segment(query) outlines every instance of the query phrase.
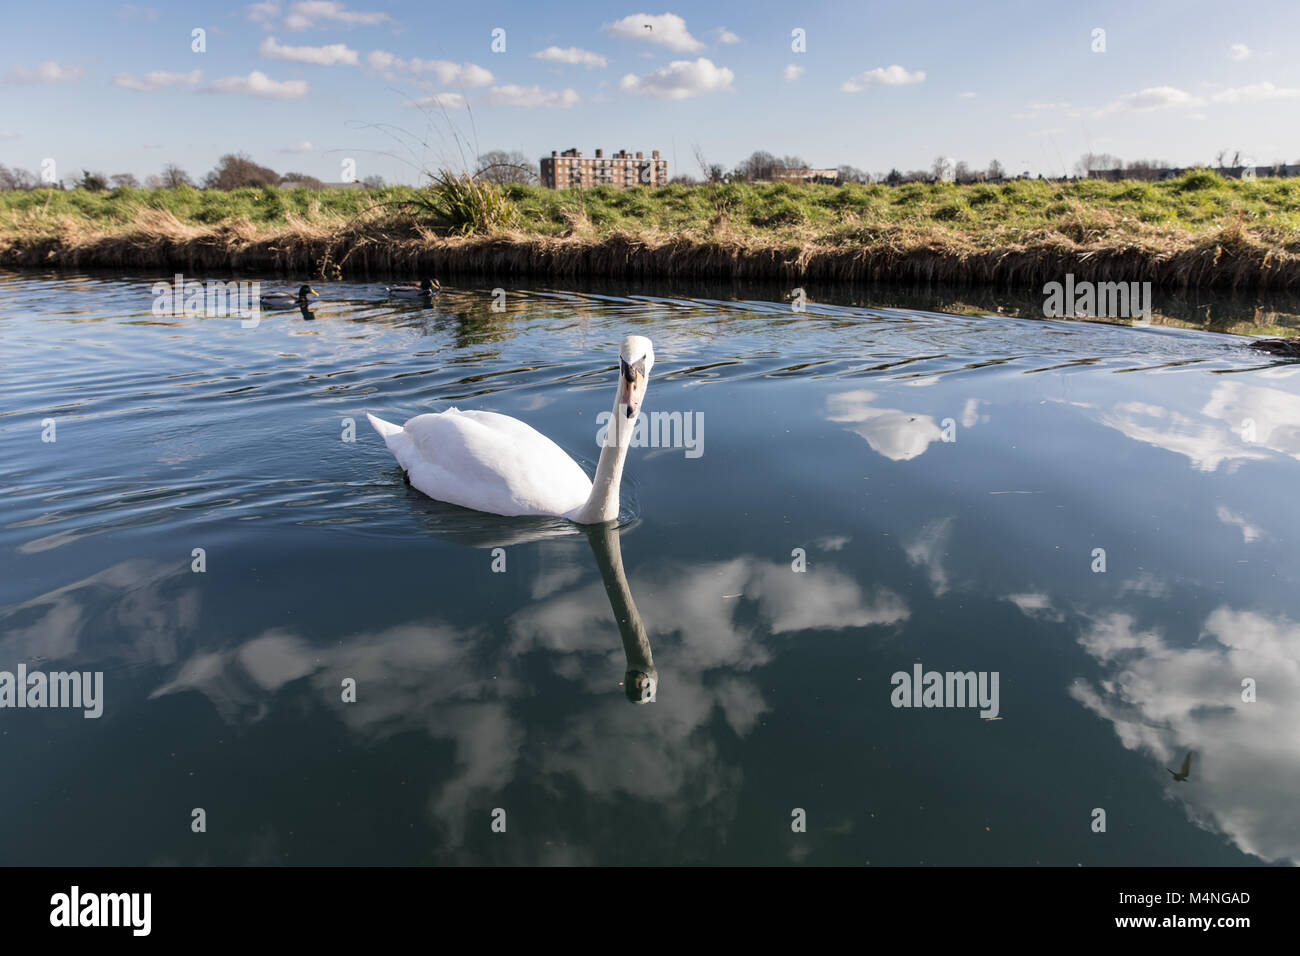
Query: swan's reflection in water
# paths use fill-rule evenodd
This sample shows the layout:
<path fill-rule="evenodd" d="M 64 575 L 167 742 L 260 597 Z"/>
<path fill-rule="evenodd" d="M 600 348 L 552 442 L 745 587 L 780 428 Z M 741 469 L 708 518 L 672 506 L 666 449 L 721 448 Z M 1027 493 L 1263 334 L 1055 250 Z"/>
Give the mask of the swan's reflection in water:
<path fill-rule="evenodd" d="M 655 701 L 658 685 L 658 679 L 646 630 L 632 596 L 622 562 L 619 528 L 615 522 L 587 527 L 585 530 L 598 566 L 622 640 L 627 663 L 624 685 L 628 700 L 634 703 L 647 703 Z"/>

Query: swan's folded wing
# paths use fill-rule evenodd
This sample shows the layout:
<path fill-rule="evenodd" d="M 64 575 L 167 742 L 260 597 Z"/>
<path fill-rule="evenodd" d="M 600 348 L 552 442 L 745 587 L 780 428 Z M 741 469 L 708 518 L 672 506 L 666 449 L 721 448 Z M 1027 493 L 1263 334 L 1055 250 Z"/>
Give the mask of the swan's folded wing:
<path fill-rule="evenodd" d="M 495 413 L 451 411 L 415 417 L 403 428 L 411 443 L 405 457 L 389 442 L 415 487 L 431 497 L 473 509 L 503 515 L 563 515 L 582 505 L 590 494 L 591 482 L 575 461 L 549 439 L 517 419 Z"/>

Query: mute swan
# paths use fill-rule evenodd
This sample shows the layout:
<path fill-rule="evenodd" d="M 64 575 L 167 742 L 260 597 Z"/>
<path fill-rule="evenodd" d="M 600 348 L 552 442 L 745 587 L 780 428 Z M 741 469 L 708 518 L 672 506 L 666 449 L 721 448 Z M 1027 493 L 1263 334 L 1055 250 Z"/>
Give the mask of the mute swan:
<path fill-rule="evenodd" d="M 625 459 L 654 360 L 652 342 L 644 336 L 627 336 L 620 347 L 620 372 L 614 407 L 593 482 L 570 456 L 542 434 L 515 418 L 491 412 L 450 409 L 442 413 L 418 415 L 399 427 L 367 413 L 367 417 L 405 471 L 409 483 L 429 497 L 475 510 L 503 516 L 560 516 L 581 524 L 597 524 L 618 518 L 619 488 Z"/>

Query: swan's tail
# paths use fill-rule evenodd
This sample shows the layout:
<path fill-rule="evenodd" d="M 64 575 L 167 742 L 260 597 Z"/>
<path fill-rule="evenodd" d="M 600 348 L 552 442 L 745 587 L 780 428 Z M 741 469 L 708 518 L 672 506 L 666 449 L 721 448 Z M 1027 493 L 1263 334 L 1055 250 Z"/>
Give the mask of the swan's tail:
<path fill-rule="evenodd" d="M 403 427 L 393 424 L 368 413 L 367 418 L 375 430 L 390 444 L 389 439 L 403 432 Z"/>

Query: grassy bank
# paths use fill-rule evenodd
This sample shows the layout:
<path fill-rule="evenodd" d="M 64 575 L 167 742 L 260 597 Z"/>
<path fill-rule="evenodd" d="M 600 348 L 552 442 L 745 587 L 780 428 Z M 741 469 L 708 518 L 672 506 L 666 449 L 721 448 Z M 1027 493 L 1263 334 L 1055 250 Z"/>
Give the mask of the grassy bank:
<path fill-rule="evenodd" d="M 1234 181 L 1199 170 L 1167 183 L 1014 181 L 1003 185 L 832 186 L 742 183 L 621 191 L 606 187 L 565 191 L 510 185 L 490 222 L 447 205 L 437 190 L 396 187 L 371 191 L 268 188 L 222 192 L 182 189 L 0 193 L 0 266 L 116 267 L 137 270 L 252 271 L 301 276 L 326 274 L 362 277 L 462 273 L 776 279 L 787 281 L 925 281 L 1026 288 L 1073 273 L 1079 280 L 1150 281 L 1163 288 L 1300 288 L 1300 180 Z"/>

